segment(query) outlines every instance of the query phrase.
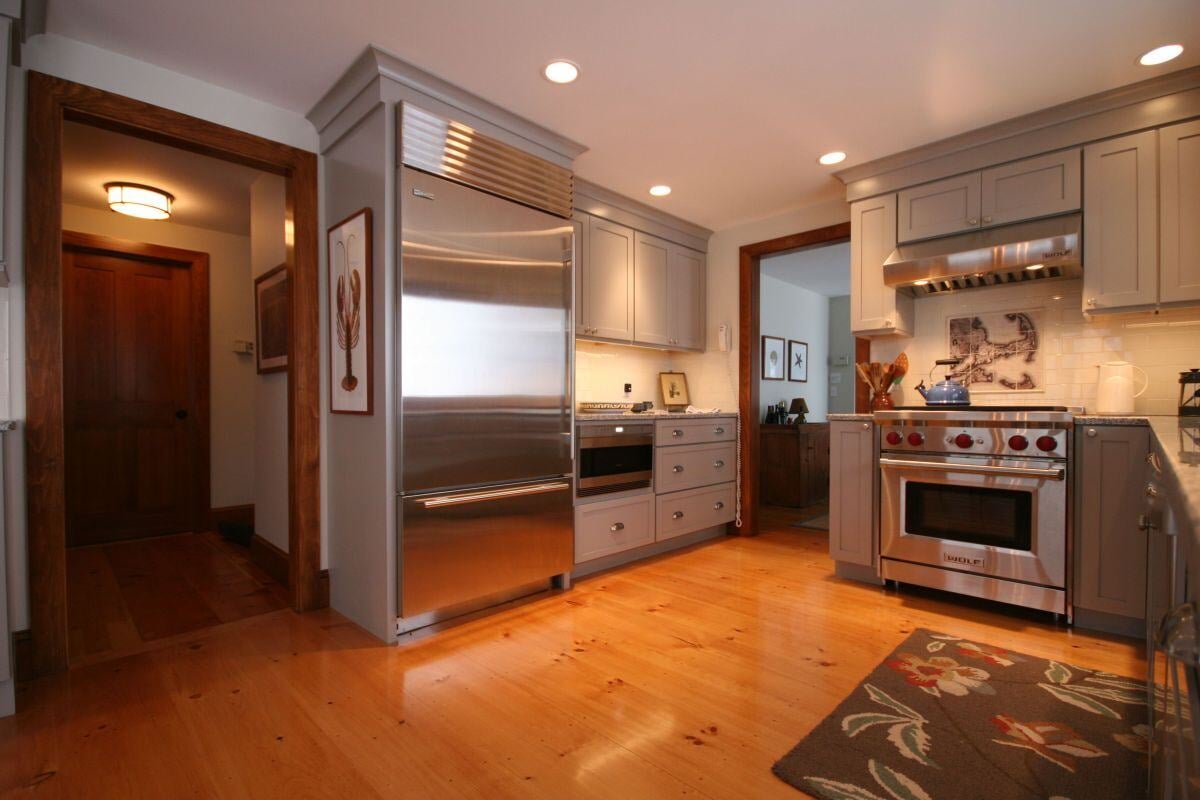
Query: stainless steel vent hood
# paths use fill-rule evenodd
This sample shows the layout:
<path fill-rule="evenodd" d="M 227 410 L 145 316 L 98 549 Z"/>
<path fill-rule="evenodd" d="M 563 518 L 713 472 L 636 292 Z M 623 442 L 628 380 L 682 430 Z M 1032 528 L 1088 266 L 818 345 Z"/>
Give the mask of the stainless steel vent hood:
<path fill-rule="evenodd" d="M 1016 284 L 1039 280 L 1077 278 L 1082 274 L 1080 254 L 1081 214 L 1068 215 L 1009 225 L 937 239 L 900 245 L 883 264 L 884 281 L 888 285 L 910 293 L 917 297 L 957 290 Z"/>

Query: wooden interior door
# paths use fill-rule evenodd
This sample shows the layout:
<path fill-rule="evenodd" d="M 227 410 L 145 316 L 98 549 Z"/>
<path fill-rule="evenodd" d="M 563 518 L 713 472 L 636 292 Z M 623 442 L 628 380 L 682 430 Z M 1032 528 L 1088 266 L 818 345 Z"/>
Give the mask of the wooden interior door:
<path fill-rule="evenodd" d="M 63 267 L 63 333 L 67 544 L 74 546 L 202 529 L 208 517 L 208 301 L 207 256 L 203 254 L 64 232 Z"/>

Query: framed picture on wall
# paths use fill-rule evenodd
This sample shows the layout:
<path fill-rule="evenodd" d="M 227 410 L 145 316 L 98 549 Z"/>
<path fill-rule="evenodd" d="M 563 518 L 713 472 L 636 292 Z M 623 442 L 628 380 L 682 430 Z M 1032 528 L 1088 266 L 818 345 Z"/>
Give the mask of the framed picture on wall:
<path fill-rule="evenodd" d="M 330 409 L 332 413 L 368 415 L 373 414 L 372 257 L 372 218 L 370 208 L 363 208 L 328 229 L 327 238 L 330 358 L 329 363 Z"/>
<path fill-rule="evenodd" d="M 285 262 L 254 279 L 255 290 L 256 362 L 258 374 L 286 371 L 288 366 L 288 354 L 290 334 L 290 304 L 287 266 Z"/>
<path fill-rule="evenodd" d="M 784 380 L 785 362 L 785 342 L 783 338 L 763 335 L 762 340 L 762 380 Z"/>
<path fill-rule="evenodd" d="M 808 343 L 789 339 L 788 344 L 788 380 L 794 382 L 807 382 L 808 376 Z"/>

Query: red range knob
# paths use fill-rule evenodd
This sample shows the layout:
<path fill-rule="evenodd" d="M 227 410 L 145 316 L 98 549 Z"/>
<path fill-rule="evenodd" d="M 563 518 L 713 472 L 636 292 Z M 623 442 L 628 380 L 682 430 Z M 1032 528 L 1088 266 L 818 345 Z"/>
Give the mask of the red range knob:
<path fill-rule="evenodd" d="M 968 433 L 959 433 L 954 440 L 955 444 L 961 448 L 965 449 L 971 447 L 973 443 L 973 439 Z"/>
<path fill-rule="evenodd" d="M 1036 441 L 1036 445 L 1038 449 L 1044 452 L 1049 452 L 1055 450 L 1058 443 L 1055 437 L 1049 436 L 1041 436 Z"/>
<path fill-rule="evenodd" d="M 901 434 L 895 431 L 891 431 L 886 434 L 886 441 L 891 445 L 897 445 L 901 443 L 902 439 Z"/>
<path fill-rule="evenodd" d="M 924 434 L 917 432 L 912 432 L 907 436 L 908 443 L 912 446 L 919 446 L 923 444 L 925 440 Z"/>
<path fill-rule="evenodd" d="M 1023 451 L 1027 449 L 1029 445 L 1029 440 L 1024 435 L 1013 435 L 1008 440 L 1008 444 L 1011 449 L 1018 451 Z"/>

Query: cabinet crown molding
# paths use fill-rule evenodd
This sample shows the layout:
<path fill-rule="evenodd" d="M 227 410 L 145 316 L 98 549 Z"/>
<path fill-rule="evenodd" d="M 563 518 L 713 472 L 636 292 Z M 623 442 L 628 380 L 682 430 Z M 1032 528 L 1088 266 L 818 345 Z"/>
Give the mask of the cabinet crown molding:
<path fill-rule="evenodd" d="M 578 210 L 619 223 L 701 252 L 706 252 L 708 239 L 713 235 L 713 231 L 662 211 L 652 206 L 622 195 L 576 176 L 574 180 L 574 206 Z"/>

